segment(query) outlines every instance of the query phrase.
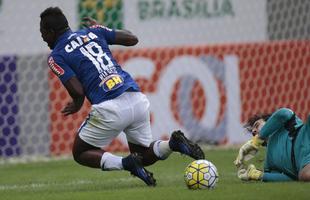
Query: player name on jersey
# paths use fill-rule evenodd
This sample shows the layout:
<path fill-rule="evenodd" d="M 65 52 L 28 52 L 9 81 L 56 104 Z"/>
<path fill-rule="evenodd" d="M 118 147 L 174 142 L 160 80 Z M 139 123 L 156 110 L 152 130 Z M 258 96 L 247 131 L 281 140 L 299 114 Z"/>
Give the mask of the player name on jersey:
<path fill-rule="evenodd" d="M 68 53 L 72 52 L 72 51 L 93 39 L 98 38 L 98 36 L 91 32 L 90 32 L 86 35 L 84 35 L 78 36 L 68 44 L 65 47 L 65 51 Z M 77 34 L 75 33 L 71 34 L 68 38 L 69 39 L 75 35 Z"/>

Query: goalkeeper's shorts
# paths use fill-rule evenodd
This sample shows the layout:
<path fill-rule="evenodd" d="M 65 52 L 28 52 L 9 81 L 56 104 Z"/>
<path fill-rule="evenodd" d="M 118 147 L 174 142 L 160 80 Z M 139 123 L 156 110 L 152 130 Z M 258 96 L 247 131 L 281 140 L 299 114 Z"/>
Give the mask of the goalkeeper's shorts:
<path fill-rule="evenodd" d="M 102 102 L 101 104 L 92 105 L 91 111 L 88 117 L 81 126 L 78 132 L 81 139 L 87 143 L 100 148 L 104 147 L 110 144 L 114 138 L 116 138 L 121 132 L 125 133 L 128 142 L 143 146 L 148 147 L 153 140 L 151 131 L 149 106 L 150 104 L 146 96 L 140 92 L 126 92 L 114 99 Z"/>

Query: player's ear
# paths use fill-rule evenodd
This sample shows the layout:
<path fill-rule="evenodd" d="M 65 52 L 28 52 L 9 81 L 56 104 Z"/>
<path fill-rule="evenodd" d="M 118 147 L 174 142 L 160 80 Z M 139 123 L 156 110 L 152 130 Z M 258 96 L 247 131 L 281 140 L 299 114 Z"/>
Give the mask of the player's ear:
<path fill-rule="evenodd" d="M 57 32 L 55 30 L 51 29 L 49 29 L 48 32 L 48 37 L 53 40 L 56 40 L 58 35 L 57 36 Z"/>
<path fill-rule="evenodd" d="M 56 31 L 52 29 L 49 29 L 48 31 L 50 35 L 55 35 L 56 33 Z"/>

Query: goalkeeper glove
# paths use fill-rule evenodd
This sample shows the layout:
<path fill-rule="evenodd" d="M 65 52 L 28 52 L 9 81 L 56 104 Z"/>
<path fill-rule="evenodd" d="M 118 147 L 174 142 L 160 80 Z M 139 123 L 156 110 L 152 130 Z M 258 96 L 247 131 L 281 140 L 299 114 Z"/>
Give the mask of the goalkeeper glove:
<path fill-rule="evenodd" d="M 263 172 L 257 169 L 256 168 L 253 164 L 250 164 L 247 169 L 242 169 L 238 170 L 238 178 L 244 181 L 248 181 L 253 180 L 257 181 L 262 180 L 263 174 Z"/>
<path fill-rule="evenodd" d="M 264 142 L 265 141 L 261 139 L 260 140 L 259 135 L 255 135 L 252 140 L 252 144 L 254 148 L 259 149 L 257 148 L 261 147 Z"/>
<path fill-rule="evenodd" d="M 252 140 L 250 140 L 243 145 L 240 147 L 238 155 L 234 162 L 237 168 L 242 168 L 245 160 L 246 161 L 247 161 L 251 159 L 256 155 L 257 151 L 257 149 L 252 146 Z"/>
<path fill-rule="evenodd" d="M 239 168 L 243 165 L 244 161 L 247 161 L 251 159 L 255 156 L 258 151 L 258 148 L 262 145 L 264 141 L 257 136 L 259 135 L 257 135 L 243 145 L 242 146 L 239 150 L 238 156 L 237 157 L 234 162 L 235 165 Z"/>

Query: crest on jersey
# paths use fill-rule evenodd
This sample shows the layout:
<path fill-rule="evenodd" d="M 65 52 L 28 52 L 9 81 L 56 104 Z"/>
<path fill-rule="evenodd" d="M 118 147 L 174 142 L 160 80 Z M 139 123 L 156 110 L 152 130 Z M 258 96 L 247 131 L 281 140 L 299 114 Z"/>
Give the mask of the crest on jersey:
<path fill-rule="evenodd" d="M 48 64 L 50 68 L 54 73 L 54 74 L 58 76 L 58 77 L 64 74 L 64 72 L 65 72 L 63 68 L 62 68 L 56 63 L 52 57 L 49 57 L 48 62 Z"/>

